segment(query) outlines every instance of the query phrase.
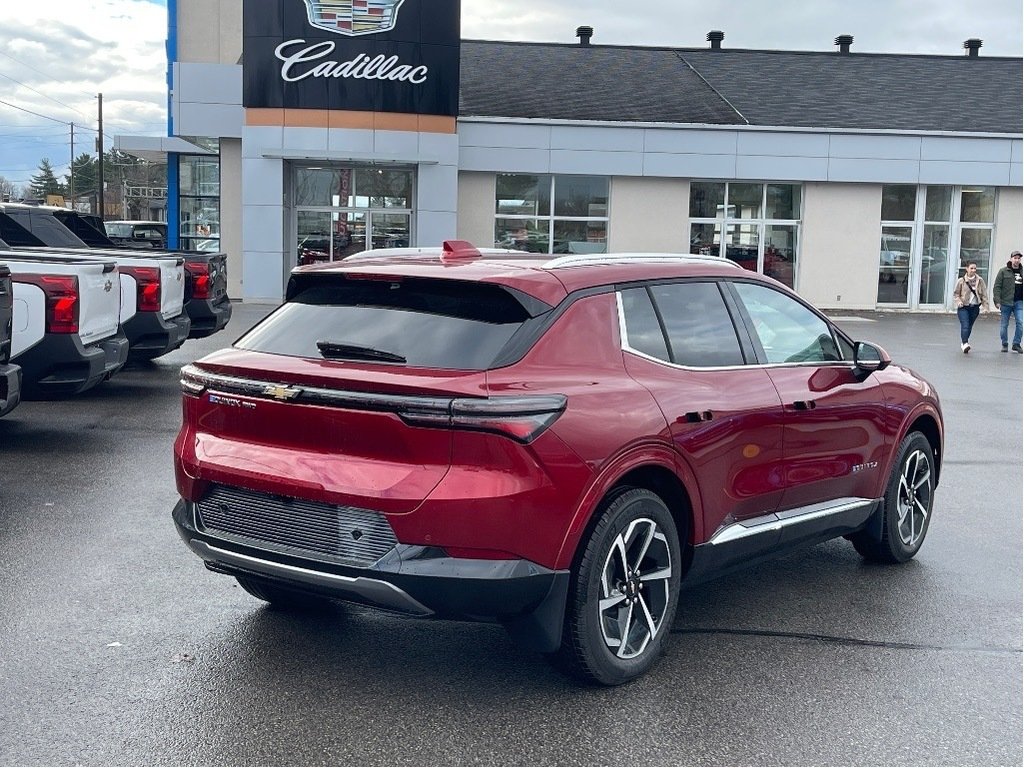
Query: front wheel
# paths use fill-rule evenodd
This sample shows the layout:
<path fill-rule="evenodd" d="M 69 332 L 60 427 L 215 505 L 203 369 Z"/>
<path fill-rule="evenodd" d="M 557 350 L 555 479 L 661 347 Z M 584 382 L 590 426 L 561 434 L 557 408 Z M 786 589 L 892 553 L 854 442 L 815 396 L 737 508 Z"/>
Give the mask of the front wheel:
<path fill-rule="evenodd" d="M 552 657 L 554 664 L 576 677 L 610 686 L 624 683 L 645 673 L 658 659 L 667 641 L 677 607 L 680 579 L 680 544 L 674 519 L 661 498 L 646 489 L 631 489 L 616 496 L 606 503 L 572 578 L 561 647 Z"/>
<path fill-rule="evenodd" d="M 912 559 L 922 545 L 931 520 L 935 485 L 935 459 L 930 443 L 920 432 L 911 432 L 901 443 L 882 504 L 881 540 L 864 531 L 853 534 L 850 539 L 858 553 L 868 560 L 885 563 L 899 563 Z"/>

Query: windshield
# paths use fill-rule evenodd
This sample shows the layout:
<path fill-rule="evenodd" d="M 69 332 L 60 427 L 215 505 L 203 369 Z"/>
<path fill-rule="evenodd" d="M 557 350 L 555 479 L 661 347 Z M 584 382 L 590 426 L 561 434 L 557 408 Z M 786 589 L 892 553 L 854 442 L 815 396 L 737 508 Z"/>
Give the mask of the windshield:
<path fill-rule="evenodd" d="M 132 226 L 128 224 L 118 224 L 107 222 L 104 224 L 107 235 L 115 237 L 130 238 L 132 235 Z"/>

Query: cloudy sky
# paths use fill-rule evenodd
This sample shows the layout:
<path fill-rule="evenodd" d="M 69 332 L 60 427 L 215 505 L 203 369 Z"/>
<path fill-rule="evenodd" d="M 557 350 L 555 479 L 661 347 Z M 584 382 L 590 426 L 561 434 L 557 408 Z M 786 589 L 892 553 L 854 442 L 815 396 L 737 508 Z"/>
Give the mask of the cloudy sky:
<path fill-rule="evenodd" d="M 803 50 L 832 50 L 835 35 L 853 34 L 853 51 L 961 55 L 963 41 L 971 36 L 984 39 L 982 55 L 1021 56 L 1022 41 L 1022 0 L 829 0 L 633 0 L 462 0 L 464 38 L 573 42 L 575 27 L 585 24 L 595 27 L 594 44 L 657 45 L 703 47 L 707 30 L 723 29 L 727 47 Z M 96 134 L 96 93 L 104 93 L 104 134 L 163 134 L 166 127 L 165 44 L 166 0 L 3 0 L 0 4 L 0 176 L 21 186 L 37 171 L 40 159 L 47 156 L 59 174 L 66 173 L 70 158 L 69 123 L 76 125 L 75 155 L 92 150 Z"/>

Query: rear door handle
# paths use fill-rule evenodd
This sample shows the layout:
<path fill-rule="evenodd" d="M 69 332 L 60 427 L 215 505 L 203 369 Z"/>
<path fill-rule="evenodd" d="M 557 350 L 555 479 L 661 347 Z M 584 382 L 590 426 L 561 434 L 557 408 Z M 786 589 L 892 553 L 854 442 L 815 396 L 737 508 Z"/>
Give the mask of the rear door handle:
<path fill-rule="evenodd" d="M 813 400 L 799 400 L 792 403 L 793 409 L 800 411 L 812 410 L 816 408 L 816 402 Z"/>
<path fill-rule="evenodd" d="M 689 423 L 697 423 L 713 420 L 713 413 L 709 410 L 704 411 L 697 411 L 687 412 L 680 421 L 685 421 Z"/>

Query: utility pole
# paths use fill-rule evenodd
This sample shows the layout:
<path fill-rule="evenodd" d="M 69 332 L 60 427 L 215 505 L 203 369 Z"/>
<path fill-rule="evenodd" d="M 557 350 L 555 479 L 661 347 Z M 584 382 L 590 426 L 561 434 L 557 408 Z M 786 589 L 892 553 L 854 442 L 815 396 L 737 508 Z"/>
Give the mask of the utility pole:
<path fill-rule="evenodd" d="M 97 148 L 99 157 L 98 162 L 98 189 L 99 215 L 103 221 L 105 210 L 104 189 L 104 163 L 103 140 L 103 93 L 98 93 L 98 125 Z"/>
<path fill-rule="evenodd" d="M 74 196 L 74 163 L 75 159 L 74 146 L 74 125 L 73 121 L 70 125 L 70 139 L 71 159 L 69 179 L 69 194 L 71 202 L 71 207 L 75 209 Z"/>

